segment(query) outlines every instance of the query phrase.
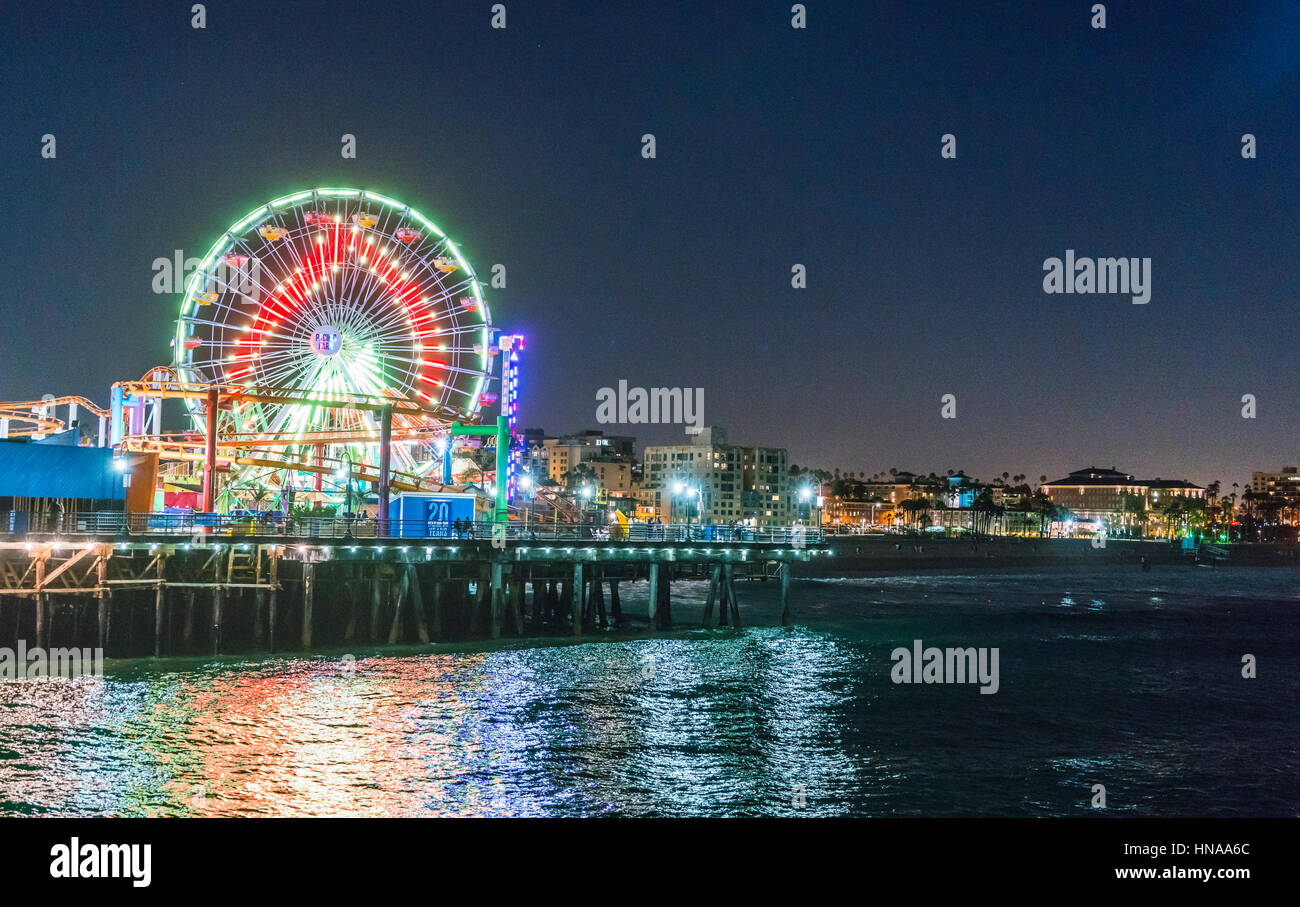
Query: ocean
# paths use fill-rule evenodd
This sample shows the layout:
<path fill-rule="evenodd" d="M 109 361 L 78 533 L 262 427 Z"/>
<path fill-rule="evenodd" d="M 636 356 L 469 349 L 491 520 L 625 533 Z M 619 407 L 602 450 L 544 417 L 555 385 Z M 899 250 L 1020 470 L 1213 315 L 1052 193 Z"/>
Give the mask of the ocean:
<path fill-rule="evenodd" d="M 780 628 L 777 584 L 738 583 L 744 628 L 698 630 L 705 583 L 674 583 L 674 632 L 625 631 L 536 639 L 277 656 L 108 660 L 103 678 L 0 681 L 0 814 L 60 816 L 1294 816 L 1299 813 L 1300 569 L 1175 567 L 1142 571 L 1129 567 L 799 580 L 794 585 L 794 626 Z M 983 694 L 979 683 L 895 683 L 893 651 L 915 647 L 997 649 L 997 691 Z M 623 589 L 626 610 L 644 616 L 644 583 Z M 1256 677 L 1242 677 L 1245 656 L 1252 656 Z"/>

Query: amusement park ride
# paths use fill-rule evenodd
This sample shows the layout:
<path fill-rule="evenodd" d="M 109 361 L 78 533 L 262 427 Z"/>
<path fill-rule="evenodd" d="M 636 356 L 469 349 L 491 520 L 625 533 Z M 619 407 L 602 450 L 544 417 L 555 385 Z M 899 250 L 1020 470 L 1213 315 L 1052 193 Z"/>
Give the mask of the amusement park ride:
<path fill-rule="evenodd" d="M 154 462 L 155 470 L 176 481 L 201 469 L 203 513 L 269 490 L 287 504 L 297 493 L 320 500 L 327 486 L 353 492 L 354 483 L 374 484 L 379 526 L 387 522 L 390 492 L 491 494 L 493 520 L 506 521 L 518 461 L 513 449 L 518 401 L 518 366 L 525 339 L 493 329 L 481 285 L 457 245 L 419 211 L 383 195 L 356 189 L 317 188 L 274 199 L 235 223 L 215 241 L 186 281 L 174 337 L 172 365 L 153 368 L 139 380 L 114 383 L 108 411 L 79 396 L 0 404 L 0 437 L 44 437 L 75 425 L 79 407 L 99 417 L 98 445 L 113 447 L 120 459 Z M 163 400 L 181 399 L 192 427 L 179 433 L 162 432 Z M 497 445 L 492 467 L 478 464 L 461 438 Z M 225 476 L 226 494 L 218 498 L 218 474 Z M 67 421 L 55 417 L 58 406 L 69 407 Z"/>

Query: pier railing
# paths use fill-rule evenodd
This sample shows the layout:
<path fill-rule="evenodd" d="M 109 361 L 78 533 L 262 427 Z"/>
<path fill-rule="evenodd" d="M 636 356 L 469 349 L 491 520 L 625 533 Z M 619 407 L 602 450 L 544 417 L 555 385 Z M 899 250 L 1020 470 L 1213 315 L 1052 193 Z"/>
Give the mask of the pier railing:
<path fill-rule="evenodd" d="M 279 537 L 341 540 L 373 538 L 502 541 L 582 541 L 698 543 L 750 543 L 800 546 L 823 543 L 825 532 L 814 527 L 750 527 L 733 525 L 634 523 L 625 525 L 516 521 L 500 524 L 488 521 L 389 520 L 383 527 L 371 519 L 289 517 L 273 514 L 234 515 L 193 513 L 128 513 L 107 511 L 66 516 L 45 514 L 42 518 L 0 520 L 0 539 L 94 536 L 101 537 L 159 536 Z"/>

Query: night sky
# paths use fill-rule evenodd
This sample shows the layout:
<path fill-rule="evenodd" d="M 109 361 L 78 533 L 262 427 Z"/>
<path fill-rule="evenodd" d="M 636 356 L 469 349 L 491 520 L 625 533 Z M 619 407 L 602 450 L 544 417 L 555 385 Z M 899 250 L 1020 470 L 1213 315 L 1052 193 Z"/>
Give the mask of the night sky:
<path fill-rule="evenodd" d="M 790 448 L 792 462 L 847 470 L 1049 474 L 1097 463 L 1150 477 L 1232 482 L 1299 460 L 1300 372 L 1300 3 L 1107 3 L 1107 29 L 1089 27 L 1091 2 L 808 3 L 808 29 L 790 28 L 790 3 L 507 3 L 507 29 L 490 29 L 490 3 L 237 3 L 207 2 L 207 29 L 190 28 L 190 2 L 3 5 L 3 221 L 0 227 L 0 400 L 79 392 L 106 405 L 109 385 L 167 361 L 178 297 L 153 294 L 151 262 L 178 249 L 200 256 L 225 228 L 265 200 L 312 186 L 354 186 L 387 193 L 423 211 L 456 239 L 485 282 L 494 262 L 508 266 L 508 288 L 488 291 L 495 324 L 528 335 L 520 422 L 559 433 L 594 427 L 596 389 L 617 384 L 704 387 L 706 423 L 726 425 L 733 441 Z M 1045 295 L 1044 258 L 1077 255 L 1152 258 L 1152 299 L 1145 307 L 1119 295 Z M 679 426 L 606 426 L 657 443 L 685 437 Z M 808 289 L 790 288 L 792 264 L 808 266 Z M 341 134 L 356 134 L 357 159 L 340 158 Z M 1258 396 L 1258 419 L 1240 418 L 1244 393 Z M 41 159 L 41 134 L 57 136 L 57 159 Z M 956 134 L 958 158 L 940 158 L 942 134 Z M 940 419 L 940 397 L 955 394 L 958 418 Z M 1258 159 L 1242 159 L 1241 135 L 1256 134 Z M 641 134 L 657 136 L 657 159 L 641 158 Z"/>

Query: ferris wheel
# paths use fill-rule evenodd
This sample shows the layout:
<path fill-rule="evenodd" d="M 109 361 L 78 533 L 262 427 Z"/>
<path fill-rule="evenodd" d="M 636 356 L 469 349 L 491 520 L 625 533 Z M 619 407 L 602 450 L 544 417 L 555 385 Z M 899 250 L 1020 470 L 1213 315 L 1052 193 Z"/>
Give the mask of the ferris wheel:
<path fill-rule="evenodd" d="M 212 246 L 186 284 L 174 341 L 176 369 L 181 382 L 246 388 L 250 400 L 221 413 L 222 435 L 269 441 L 300 438 L 318 445 L 373 447 L 378 433 L 378 406 L 394 403 L 394 430 L 431 443 L 431 433 L 453 421 L 476 419 L 491 371 L 491 318 L 473 270 L 453 241 L 419 211 L 369 190 L 320 188 L 274 199 L 235 223 Z M 419 458 L 409 444 L 394 449 L 395 464 L 410 469 Z M 203 402 L 187 401 L 197 429 L 203 427 Z"/>

